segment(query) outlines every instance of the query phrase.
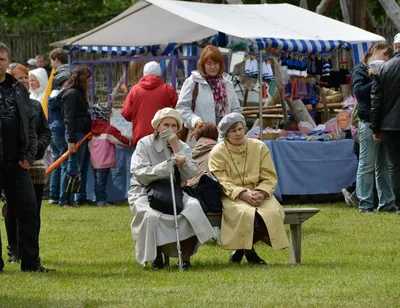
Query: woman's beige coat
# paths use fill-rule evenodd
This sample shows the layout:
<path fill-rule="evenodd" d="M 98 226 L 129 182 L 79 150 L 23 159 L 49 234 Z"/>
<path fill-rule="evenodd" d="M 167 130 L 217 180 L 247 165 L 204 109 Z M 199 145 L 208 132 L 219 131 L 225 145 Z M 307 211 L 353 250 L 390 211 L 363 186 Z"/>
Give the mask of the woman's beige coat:
<path fill-rule="evenodd" d="M 271 157 L 269 150 L 263 142 L 253 139 L 247 139 L 245 144 L 241 146 L 234 146 L 225 141 L 218 144 L 214 147 L 210 154 L 209 161 L 209 169 L 217 177 L 221 184 L 225 195 L 222 200 L 223 206 L 223 211 L 221 231 L 221 236 L 222 248 L 229 249 L 251 249 L 253 244 L 253 236 L 255 212 L 257 211 L 263 219 L 267 227 L 273 249 L 282 249 L 288 247 L 289 245 L 284 225 L 284 210 L 273 195 L 277 181 L 277 175 Z M 267 195 L 266 199 L 260 206 L 254 207 L 243 201 L 238 199 L 239 194 L 249 188 L 252 192 L 256 189 L 264 191 Z M 244 186 L 242 181 L 244 178 Z"/>

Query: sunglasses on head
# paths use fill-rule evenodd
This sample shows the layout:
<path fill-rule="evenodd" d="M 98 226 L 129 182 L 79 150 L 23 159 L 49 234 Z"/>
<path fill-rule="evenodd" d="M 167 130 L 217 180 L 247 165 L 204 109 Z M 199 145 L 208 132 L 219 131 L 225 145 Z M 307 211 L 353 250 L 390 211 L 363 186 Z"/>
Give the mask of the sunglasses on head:
<path fill-rule="evenodd" d="M 9 70 L 13 70 L 16 66 L 21 65 L 20 63 L 11 63 L 9 66 Z"/>

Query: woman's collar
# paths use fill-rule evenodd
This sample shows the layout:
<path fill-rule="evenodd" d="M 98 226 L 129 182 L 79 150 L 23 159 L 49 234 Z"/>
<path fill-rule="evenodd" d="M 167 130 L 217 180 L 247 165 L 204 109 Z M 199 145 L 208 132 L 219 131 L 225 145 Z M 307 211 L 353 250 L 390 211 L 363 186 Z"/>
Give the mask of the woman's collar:
<path fill-rule="evenodd" d="M 224 141 L 229 150 L 234 152 L 241 153 L 245 152 L 248 144 L 246 135 L 244 138 L 244 143 L 241 145 L 234 145 L 230 143 L 226 138 L 225 141 Z"/>
<path fill-rule="evenodd" d="M 159 153 L 161 153 L 163 150 L 164 149 L 163 142 L 158 136 L 157 134 L 153 134 L 153 143 L 155 150 Z"/>

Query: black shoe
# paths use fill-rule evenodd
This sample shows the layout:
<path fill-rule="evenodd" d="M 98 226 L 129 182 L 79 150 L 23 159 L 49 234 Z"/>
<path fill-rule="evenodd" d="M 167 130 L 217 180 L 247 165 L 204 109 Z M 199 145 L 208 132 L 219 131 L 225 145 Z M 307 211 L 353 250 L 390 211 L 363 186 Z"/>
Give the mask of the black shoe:
<path fill-rule="evenodd" d="M 92 206 L 96 205 L 96 203 L 90 200 L 82 200 L 78 201 L 75 201 L 74 204 L 76 206 Z"/>
<path fill-rule="evenodd" d="M 264 265 L 268 264 L 262 259 L 258 256 L 254 249 L 251 250 L 247 252 L 246 250 L 245 255 L 247 260 L 249 264 Z"/>
<path fill-rule="evenodd" d="M 23 269 L 20 271 L 25 272 L 33 272 L 44 273 L 53 272 L 57 271 L 55 269 L 51 269 L 43 267 L 42 265 L 39 265 L 34 268 Z"/>
<path fill-rule="evenodd" d="M 152 262 L 151 269 L 157 270 L 164 269 L 169 267 L 169 257 L 166 257 L 162 254 L 161 256 L 157 256 L 157 258 L 153 261 Z"/>
<path fill-rule="evenodd" d="M 0 272 L 3 270 L 4 266 L 4 262 L 1 256 L 0 257 Z"/>
<path fill-rule="evenodd" d="M 383 209 L 377 211 L 379 212 L 394 213 L 398 212 L 397 211 L 396 207 L 393 206 L 387 209 Z"/>
<path fill-rule="evenodd" d="M 183 271 L 185 271 L 189 270 L 192 266 L 190 261 L 183 261 L 182 268 Z"/>
<path fill-rule="evenodd" d="M 12 254 L 8 260 L 9 263 L 15 263 L 20 262 L 20 257 L 18 255 Z"/>
<path fill-rule="evenodd" d="M 371 208 L 366 209 L 360 208 L 359 212 L 362 213 L 374 214 L 374 210 Z"/>
<path fill-rule="evenodd" d="M 245 253 L 243 249 L 238 249 L 240 250 L 236 250 L 230 255 L 229 262 L 231 263 L 235 263 L 239 264 L 242 260 Z"/>

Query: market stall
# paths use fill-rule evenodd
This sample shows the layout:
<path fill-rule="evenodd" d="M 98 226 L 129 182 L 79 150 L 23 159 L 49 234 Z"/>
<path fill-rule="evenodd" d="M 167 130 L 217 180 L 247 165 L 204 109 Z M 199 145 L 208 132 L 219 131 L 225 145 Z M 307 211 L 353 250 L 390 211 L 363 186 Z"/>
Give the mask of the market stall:
<path fill-rule="evenodd" d="M 235 48 L 241 44 L 253 51 L 257 57 L 258 70 L 262 72 L 263 60 L 263 50 L 271 48 L 296 54 L 315 54 L 328 53 L 339 48 L 349 48 L 359 57 L 360 50 L 364 50 L 370 43 L 384 39 L 382 37 L 363 30 L 295 6 L 287 4 L 241 5 L 222 5 L 163 0 L 140 1 L 118 16 L 101 26 L 82 34 L 53 44 L 67 49 L 114 55 L 135 56 L 151 55 L 156 56 L 166 56 L 185 45 L 208 43 L 223 45 L 228 48 Z M 260 89 L 259 110 L 259 118 L 263 119 L 262 92 Z M 262 85 L 262 75 L 258 74 L 259 84 Z M 176 66 L 172 65 L 170 69 L 174 70 Z M 326 168 L 335 168 L 338 166 L 331 166 Z M 114 179 L 116 184 L 119 179 Z"/>

